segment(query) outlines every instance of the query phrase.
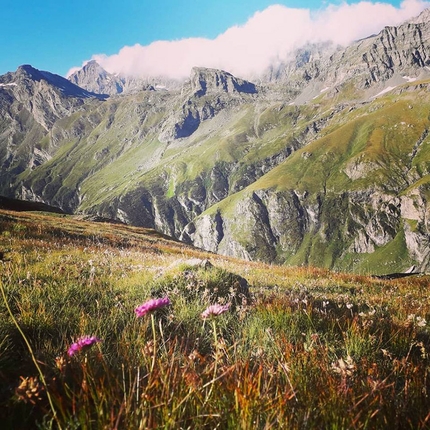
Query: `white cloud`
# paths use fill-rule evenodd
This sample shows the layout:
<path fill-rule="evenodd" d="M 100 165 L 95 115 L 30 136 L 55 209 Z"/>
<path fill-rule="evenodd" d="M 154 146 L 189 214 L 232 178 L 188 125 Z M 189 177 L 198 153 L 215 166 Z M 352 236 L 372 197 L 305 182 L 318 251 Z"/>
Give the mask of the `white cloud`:
<path fill-rule="evenodd" d="M 406 20 L 418 15 L 421 11 L 430 6 L 430 2 L 419 0 L 404 0 L 398 9 L 388 3 L 374 3 L 367 1 L 351 4 L 344 2 L 338 5 L 329 4 L 326 8 L 314 13 L 307 9 L 294 9 L 279 5 L 274 5 L 254 14 L 244 25 L 232 27 L 214 39 L 192 38 L 173 41 L 158 41 L 146 46 L 139 45 L 125 46 L 116 54 L 109 56 L 99 54 L 92 56 L 103 68 L 112 73 L 121 73 L 138 76 L 150 76 L 163 75 L 170 78 L 187 78 L 193 66 L 220 68 L 242 77 L 251 76 L 262 71 L 274 61 L 283 59 L 294 49 L 308 42 L 323 41 L 332 41 L 343 45 L 378 32 L 386 25 L 397 25 Z"/>

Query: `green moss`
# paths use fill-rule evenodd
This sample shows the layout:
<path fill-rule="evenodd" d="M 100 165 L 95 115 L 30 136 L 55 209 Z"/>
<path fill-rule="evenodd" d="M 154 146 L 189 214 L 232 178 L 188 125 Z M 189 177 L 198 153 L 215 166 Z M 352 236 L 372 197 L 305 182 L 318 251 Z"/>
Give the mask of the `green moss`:
<path fill-rule="evenodd" d="M 404 223 L 405 222 L 408 224 L 409 228 L 412 232 L 416 232 L 417 230 L 418 225 L 418 221 L 416 220 L 408 219 L 404 219 Z"/>

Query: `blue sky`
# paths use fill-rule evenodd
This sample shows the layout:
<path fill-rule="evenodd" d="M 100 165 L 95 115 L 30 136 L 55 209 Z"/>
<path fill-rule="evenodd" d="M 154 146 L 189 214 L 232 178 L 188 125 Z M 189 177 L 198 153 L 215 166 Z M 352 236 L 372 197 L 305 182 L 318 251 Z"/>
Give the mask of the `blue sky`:
<path fill-rule="evenodd" d="M 137 44 L 144 47 L 158 40 L 174 41 L 190 38 L 202 38 L 211 40 L 224 33 L 233 26 L 244 26 L 257 11 L 263 11 L 271 5 L 278 4 L 289 8 L 310 9 L 315 12 L 325 10 L 329 4 L 340 6 L 360 2 L 354 1 L 343 2 L 335 1 L 307 1 L 225 0 L 210 1 L 202 0 L 160 0 L 154 1 L 136 0 L 106 1 L 82 0 L 66 1 L 50 0 L 0 0 L 0 13 L 2 17 L 0 29 L 0 74 L 15 70 L 20 64 L 31 64 L 37 68 L 64 75 L 74 66 L 81 66 L 83 61 L 91 59 L 95 54 L 104 54 L 108 57 L 118 53 L 123 47 Z M 425 2 L 417 0 L 407 0 L 403 3 L 413 4 L 422 10 Z M 387 5 L 392 4 L 399 9 L 401 1 L 381 1 Z M 112 60 L 109 64 L 114 69 Z"/>

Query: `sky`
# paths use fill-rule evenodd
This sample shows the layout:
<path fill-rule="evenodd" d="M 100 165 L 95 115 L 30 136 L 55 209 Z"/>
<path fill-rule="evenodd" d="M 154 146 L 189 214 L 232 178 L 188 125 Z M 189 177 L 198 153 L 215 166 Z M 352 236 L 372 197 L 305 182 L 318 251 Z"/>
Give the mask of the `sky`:
<path fill-rule="evenodd" d="M 187 77 L 192 66 L 217 67 L 244 77 L 260 72 L 272 62 L 282 60 L 295 48 L 306 42 L 329 40 L 342 44 L 377 33 L 386 25 L 396 25 L 418 14 L 430 4 L 424 0 L 374 1 L 328 1 L 213 0 L 62 0 L 0 0 L 0 75 L 17 69 L 19 65 L 30 64 L 36 68 L 65 76 L 91 59 L 96 59 L 108 72 L 133 74 L 138 76 L 160 74 L 174 78 Z"/>

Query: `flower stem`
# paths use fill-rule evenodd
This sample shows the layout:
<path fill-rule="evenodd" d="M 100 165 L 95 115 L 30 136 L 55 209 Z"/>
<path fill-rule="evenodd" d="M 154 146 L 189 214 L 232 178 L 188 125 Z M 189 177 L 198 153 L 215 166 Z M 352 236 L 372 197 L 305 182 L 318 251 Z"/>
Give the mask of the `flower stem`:
<path fill-rule="evenodd" d="M 212 319 L 213 327 L 214 339 L 216 350 L 218 346 L 217 333 L 216 326 L 216 322 L 214 318 Z"/>
<path fill-rule="evenodd" d="M 41 369 L 35 356 L 32 348 L 27 338 L 16 319 L 8 303 L 5 291 L 2 283 L 0 278 L 0 288 L 2 295 L 2 297 L 8 312 L 15 326 L 19 332 L 23 339 L 25 343 L 30 354 L 32 360 L 38 372 L 40 379 L 43 384 L 45 388 L 48 400 L 53 414 L 53 418 L 57 423 L 59 428 L 61 429 L 61 425 L 58 419 L 57 414 L 53 401 L 49 392 L 45 377 Z"/>
<path fill-rule="evenodd" d="M 216 380 L 217 369 L 218 365 L 218 340 L 217 335 L 216 322 L 214 318 L 213 317 L 212 321 L 214 337 L 214 342 L 215 352 L 214 359 L 215 361 L 214 366 L 214 370 L 210 388 L 205 400 L 205 404 L 209 399 L 212 393 L 214 384 Z"/>
<path fill-rule="evenodd" d="M 153 354 L 151 368 L 151 375 L 155 366 L 156 352 L 156 346 L 157 348 L 156 341 L 155 320 L 153 313 L 151 313 L 151 320 L 153 339 Z"/>

